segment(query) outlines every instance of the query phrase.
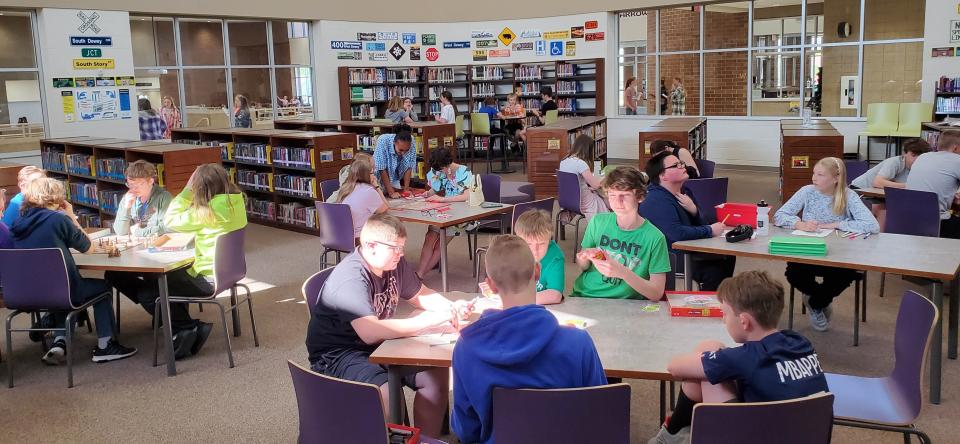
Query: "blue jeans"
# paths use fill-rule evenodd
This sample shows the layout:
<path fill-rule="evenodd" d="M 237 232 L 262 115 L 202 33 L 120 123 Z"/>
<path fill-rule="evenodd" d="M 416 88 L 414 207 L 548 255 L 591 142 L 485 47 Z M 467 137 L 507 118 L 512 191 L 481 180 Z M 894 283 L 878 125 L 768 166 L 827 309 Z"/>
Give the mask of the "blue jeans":
<path fill-rule="evenodd" d="M 112 288 L 102 279 L 81 278 L 71 295 L 71 299 L 74 305 L 80 305 L 106 292 L 112 292 Z M 94 314 L 97 336 L 100 338 L 105 338 L 112 337 L 114 333 L 114 318 L 112 302 L 112 297 L 109 297 L 93 305 Z M 63 328 L 65 325 L 67 312 L 58 311 L 51 313 L 54 321 L 54 326 Z M 65 330 L 62 329 L 54 331 L 54 336 L 65 336 Z"/>

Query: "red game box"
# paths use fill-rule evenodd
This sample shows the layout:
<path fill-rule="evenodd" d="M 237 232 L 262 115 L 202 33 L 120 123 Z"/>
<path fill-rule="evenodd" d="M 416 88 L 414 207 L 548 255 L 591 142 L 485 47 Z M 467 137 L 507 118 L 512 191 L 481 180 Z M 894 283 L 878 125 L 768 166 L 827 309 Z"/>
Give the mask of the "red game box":
<path fill-rule="evenodd" d="M 388 430 L 388 435 L 394 430 L 398 431 L 409 432 L 410 436 L 405 439 L 405 444 L 419 444 L 421 432 L 419 428 L 395 424 L 389 423 L 387 424 Z"/>
<path fill-rule="evenodd" d="M 671 317 L 722 317 L 722 310 L 720 302 L 716 299 L 716 292 L 670 291 L 665 292 L 670 308 Z"/>
<path fill-rule="evenodd" d="M 757 207 L 755 204 L 735 203 L 728 202 L 716 206 L 717 222 L 725 222 L 725 225 L 733 227 L 741 224 L 745 224 L 755 228 L 757 227 Z"/>

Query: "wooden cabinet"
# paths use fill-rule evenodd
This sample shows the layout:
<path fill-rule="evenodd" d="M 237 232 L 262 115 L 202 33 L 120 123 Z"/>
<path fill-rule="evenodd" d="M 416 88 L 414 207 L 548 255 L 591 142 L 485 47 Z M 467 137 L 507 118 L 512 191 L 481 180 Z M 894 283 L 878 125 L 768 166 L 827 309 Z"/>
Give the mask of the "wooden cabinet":
<path fill-rule="evenodd" d="M 527 141 L 528 181 L 534 184 L 537 199 L 557 196 L 557 190 L 556 171 L 562 158 L 568 154 L 577 136 L 584 134 L 591 136 L 595 141 L 594 160 L 600 162 L 601 167 L 607 165 L 607 121 L 605 117 L 574 117 L 559 120 L 549 125 L 529 128 L 527 132 Z M 594 171 L 595 175 L 600 172 Z"/>
<path fill-rule="evenodd" d="M 781 203 L 785 202 L 797 191 L 802 187 L 811 183 L 812 179 L 813 169 L 817 162 L 826 157 L 835 157 L 842 160 L 844 137 L 832 127 L 821 126 L 808 129 L 781 129 L 780 191 Z"/>
<path fill-rule="evenodd" d="M 660 121 L 644 129 L 639 132 L 639 155 L 638 166 L 641 170 L 645 168 L 647 161 L 652 157 L 651 146 L 654 141 L 661 140 L 667 140 L 675 142 L 681 147 L 690 150 L 695 159 L 706 159 L 707 153 L 707 120 L 702 118 L 682 117 L 672 117 Z"/>

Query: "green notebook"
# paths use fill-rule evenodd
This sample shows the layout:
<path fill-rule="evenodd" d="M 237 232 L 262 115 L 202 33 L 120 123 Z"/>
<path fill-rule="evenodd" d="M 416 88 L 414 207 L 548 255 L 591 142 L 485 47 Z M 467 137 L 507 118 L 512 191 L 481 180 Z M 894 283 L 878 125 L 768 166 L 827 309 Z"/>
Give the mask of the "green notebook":
<path fill-rule="evenodd" d="M 824 256 L 827 254 L 826 241 L 822 238 L 785 236 L 775 236 L 770 239 L 768 247 L 768 251 L 772 254 L 793 255 Z"/>

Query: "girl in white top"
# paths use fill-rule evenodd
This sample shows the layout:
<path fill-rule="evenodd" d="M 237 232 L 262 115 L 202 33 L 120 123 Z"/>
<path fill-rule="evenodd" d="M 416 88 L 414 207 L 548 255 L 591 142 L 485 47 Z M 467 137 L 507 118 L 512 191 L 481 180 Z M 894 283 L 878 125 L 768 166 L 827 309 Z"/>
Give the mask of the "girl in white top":
<path fill-rule="evenodd" d="M 389 208 L 373 174 L 373 164 L 372 159 L 369 155 L 360 153 L 356 155 L 354 160 L 350 166 L 348 175 L 346 180 L 340 188 L 336 202 L 346 204 L 350 206 L 353 223 L 354 237 L 358 237 L 363 226 L 372 215 L 386 212 Z"/>
<path fill-rule="evenodd" d="M 454 123 L 456 118 L 456 110 L 453 104 L 453 95 L 448 91 L 443 91 L 440 96 L 439 100 L 442 106 L 440 114 L 436 117 L 436 121 L 443 123 Z"/>
<path fill-rule="evenodd" d="M 822 159 L 815 165 L 811 185 L 805 186 L 796 192 L 774 215 L 775 225 L 785 228 L 813 232 L 823 229 L 837 230 L 860 233 L 879 233 L 879 224 L 854 191 L 847 187 L 845 166 L 839 158 L 827 157 Z M 786 275 L 789 283 L 803 294 L 812 327 L 818 331 L 827 331 L 832 311 L 830 305 L 833 299 L 841 294 L 857 277 L 856 271 L 847 269 L 787 262 Z"/>
<path fill-rule="evenodd" d="M 580 187 L 580 209 L 588 221 L 596 214 L 610 211 L 604 197 L 601 193 L 601 180 L 592 173 L 591 168 L 594 160 L 593 156 L 595 144 L 594 139 L 582 133 L 575 140 L 569 153 L 559 164 L 559 171 L 577 174 Z"/>

